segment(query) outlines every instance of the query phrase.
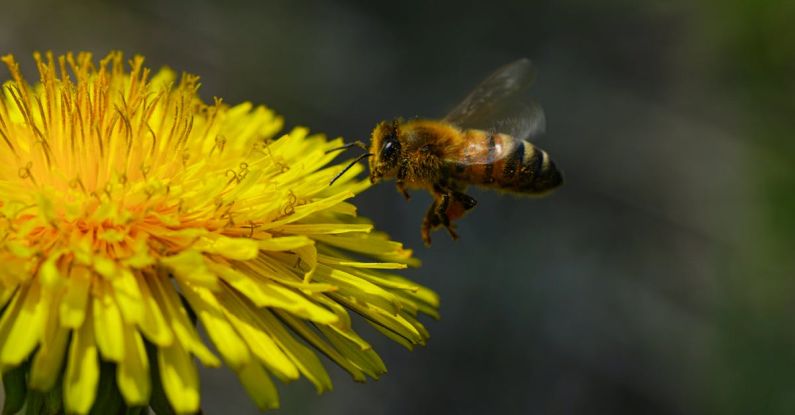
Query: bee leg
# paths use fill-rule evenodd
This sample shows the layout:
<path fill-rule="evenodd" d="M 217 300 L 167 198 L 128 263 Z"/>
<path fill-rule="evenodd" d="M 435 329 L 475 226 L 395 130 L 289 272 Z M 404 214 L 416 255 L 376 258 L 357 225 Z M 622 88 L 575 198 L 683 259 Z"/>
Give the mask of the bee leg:
<path fill-rule="evenodd" d="M 451 224 L 450 217 L 448 210 L 453 197 L 453 193 L 442 193 L 440 201 L 436 205 L 436 210 L 435 214 L 442 226 L 443 224 L 453 240 L 458 239 L 458 235 L 453 228 L 455 228 L 453 224 Z"/>
<path fill-rule="evenodd" d="M 421 233 L 422 239 L 426 246 L 431 246 L 431 239 L 430 235 L 431 231 L 437 228 L 441 225 L 441 220 L 437 212 L 437 201 L 435 200 L 431 205 L 426 213 L 425 217 L 422 224 Z"/>
<path fill-rule="evenodd" d="M 397 189 L 403 196 L 406 200 L 410 200 L 411 196 L 408 192 L 403 181 L 398 180 L 396 183 Z"/>
<path fill-rule="evenodd" d="M 458 233 L 455 230 L 455 225 L 448 223 L 449 224 L 445 225 L 447 230 L 449 234 L 453 240 L 457 240 L 459 237 Z"/>
<path fill-rule="evenodd" d="M 405 179 L 408 174 L 407 168 L 405 165 L 401 165 L 398 170 L 396 177 L 396 183 L 398 191 L 403 195 L 406 200 L 410 200 L 410 195 L 407 191 L 405 187 Z"/>

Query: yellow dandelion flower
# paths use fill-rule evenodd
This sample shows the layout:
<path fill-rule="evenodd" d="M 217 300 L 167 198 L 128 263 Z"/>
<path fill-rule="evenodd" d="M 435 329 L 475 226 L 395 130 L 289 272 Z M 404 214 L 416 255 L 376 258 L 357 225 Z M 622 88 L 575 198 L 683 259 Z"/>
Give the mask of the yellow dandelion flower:
<path fill-rule="evenodd" d="M 430 290 L 390 272 L 414 263 L 410 250 L 374 231 L 370 222 L 358 217 L 349 199 L 369 185 L 350 173 L 330 187 L 327 183 L 345 165 L 330 165 L 335 155 L 325 151 L 341 145 L 341 139 L 329 141 L 300 128 L 273 140 L 283 122 L 272 110 L 247 103 L 229 106 L 217 99 L 208 106 L 197 96 L 198 78 L 164 69 L 151 76 L 141 57 L 132 58 L 126 71 L 121 53 L 111 53 L 96 64 L 89 53 L 35 56 L 41 82 L 27 85 L 13 56 L 2 57 L 12 74 L 0 97 L 0 366 L 7 388 L 22 378 L 30 392 L 57 390 L 67 413 L 87 413 L 98 400 L 99 375 L 109 366 L 126 407 L 150 405 L 159 389 L 177 413 L 192 413 L 201 407 L 196 361 L 212 367 L 224 364 L 233 370 L 260 409 L 278 407 L 278 396 L 270 376 L 286 382 L 305 376 L 319 392 L 331 389 L 331 381 L 316 352 L 320 352 L 361 381 L 384 374 L 384 362 L 351 327 L 351 311 L 408 348 L 426 341 L 429 333 L 417 319 L 419 313 L 436 316 L 437 296 Z M 199 336 L 196 325 L 202 324 L 212 347 Z M 19 406 L 17 394 L 6 401 Z"/>

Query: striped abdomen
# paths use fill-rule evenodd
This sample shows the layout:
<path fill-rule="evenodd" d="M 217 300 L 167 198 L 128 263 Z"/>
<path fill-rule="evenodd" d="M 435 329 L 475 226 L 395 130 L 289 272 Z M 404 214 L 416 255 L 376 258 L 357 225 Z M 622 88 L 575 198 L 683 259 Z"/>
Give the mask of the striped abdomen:
<path fill-rule="evenodd" d="M 525 140 L 521 140 L 505 134 L 493 133 L 477 130 L 463 131 L 465 144 L 460 150 L 456 160 L 448 160 L 451 165 L 451 174 L 455 179 L 475 185 L 498 188 L 503 190 L 520 193 L 533 194 L 544 193 L 562 185 L 562 175 L 546 152 Z"/>

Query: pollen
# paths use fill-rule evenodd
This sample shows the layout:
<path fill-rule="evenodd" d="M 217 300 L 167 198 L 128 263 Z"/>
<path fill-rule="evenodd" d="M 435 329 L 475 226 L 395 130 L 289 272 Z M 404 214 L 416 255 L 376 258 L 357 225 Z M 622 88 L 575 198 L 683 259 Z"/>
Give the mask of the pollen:
<path fill-rule="evenodd" d="M 316 353 L 321 352 L 358 381 L 381 376 L 387 369 L 372 347 L 353 329 L 351 313 L 359 315 L 380 332 L 408 348 L 425 343 L 429 336 L 418 315 L 437 316 L 438 298 L 433 291 L 395 273 L 418 262 L 409 250 L 376 230 L 368 220 L 357 215 L 353 197 L 370 185 L 350 173 L 327 185 L 348 163 L 336 164 L 330 150 L 343 144 L 300 128 L 281 134 L 283 119 L 270 109 L 248 103 L 229 105 L 218 99 L 206 104 L 198 95 L 199 77 L 163 69 L 152 74 L 139 55 L 127 62 L 115 51 L 97 62 L 90 53 L 34 55 L 40 82 L 28 85 L 14 56 L 1 57 L 11 75 L 0 95 L 0 350 L 0 366 L 5 382 L 22 368 L 26 388 L 62 397 L 63 412 L 88 413 L 101 397 L 96 391 L 109 363 L 112 382 L 128 407 L 149 405 L 154 394 L 163 393 L 173 411 L 186 414 L 201 410 L 197 362 L 209 367 L 228 366 L 261 410 L 280 405 L 272 377 L 287 382 L 304 376 L 321 392 L 331 389 L 331 380 Z M 197 332 L 201 325 L 212 347 Z M 360 173 L 364 167 L 355 163 L 353 173 Z"/>

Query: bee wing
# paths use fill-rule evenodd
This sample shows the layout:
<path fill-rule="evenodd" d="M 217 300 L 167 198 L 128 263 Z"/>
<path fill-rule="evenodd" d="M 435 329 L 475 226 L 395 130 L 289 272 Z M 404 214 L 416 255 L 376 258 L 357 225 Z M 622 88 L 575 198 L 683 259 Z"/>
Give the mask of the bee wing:
<path fill-rule="evenodd" d="M 528 102 L 515 102 L 505 103 L 502 108 L 497 109 L 486 118 L 491 121 L 483 120 L 491 124 L 483 125 L 487 129 L 493 129 L 494 131 L 510 135 L 518 139 L 526 139 L 530 137 L 536 137 L 543 134 L 546 128 L 546 122 L 545 115 L 541 106 L 535 101 Z"/>
<path fill-rule="evenodd" d="M 542 108 L 535 102 L 523 103 L 521 99 L 521 93 L 531 86 L 535 78 L 535 68 L 529 59 L 521 59 L 498 69 L 483 81 L 459 104 L 443 119 L 464 128 L 476 128 L 496 131 L 502 133 L 508 134 L 520 139 L 543 133 L 545 126 L 545 118 Z"/>

